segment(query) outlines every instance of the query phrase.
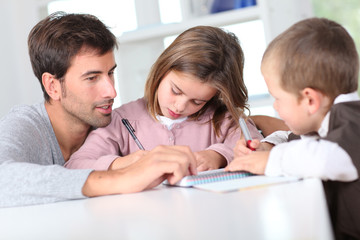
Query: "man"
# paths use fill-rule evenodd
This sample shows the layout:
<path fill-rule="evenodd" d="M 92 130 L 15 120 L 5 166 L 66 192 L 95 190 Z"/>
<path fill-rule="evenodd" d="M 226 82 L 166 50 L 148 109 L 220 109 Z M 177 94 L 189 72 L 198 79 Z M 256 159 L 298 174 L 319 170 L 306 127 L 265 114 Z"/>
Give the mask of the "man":
<path fill-rule="evenodd" d="M 113 50 L 116 46 L 116 39 L 103 23 L 93 16 L 84 14 L 74 14 L 56 13 L 40 21 L 30 32 L 28 41 L 30 58 L 35 75 L 39 80 L 44 94 L 45 102 L 29 106 L 17 106 L 6 116 L 0 120 L 0 207 L 5 207 L 45 203 L 103 195 L 135 192 L 154 187 L 167 178 L 173 184 L 185 175 L 196 173 L 195 159 L 188 147 L 158 147 L 149 152 L 140 151 L 124 160 L 124 167 L 118 170 L 110 171 L 75 170 L 64 169 L 63 165 L 76 150 L 81 146 L 92 127 L 103 127 L 110 124 L 113 100 L 116 95 L 113 72 L 116 67 Z"/>

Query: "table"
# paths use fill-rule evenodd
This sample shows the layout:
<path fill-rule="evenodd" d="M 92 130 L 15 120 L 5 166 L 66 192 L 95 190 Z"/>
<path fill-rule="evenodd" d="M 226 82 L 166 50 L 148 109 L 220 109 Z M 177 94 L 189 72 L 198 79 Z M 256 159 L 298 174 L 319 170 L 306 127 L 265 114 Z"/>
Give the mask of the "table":
<path fill-rule="evenodd" d="M 160 186 L 154 189 L 139 193 L 109 196 L 32 206 L 0 209 L 0 239 L 44 239 L 48 240 L 55 239 L 67 240 L 72 239 L 99 239 L 103 240 L 112 239 L 211 239 L 274 239 L 278 240 L 285 239 L 333 239 L 332 231 L 321 181 L 317 179 L 308 179 L 301 181 L 227 193 L 218 193 L 188 188 Z"/>

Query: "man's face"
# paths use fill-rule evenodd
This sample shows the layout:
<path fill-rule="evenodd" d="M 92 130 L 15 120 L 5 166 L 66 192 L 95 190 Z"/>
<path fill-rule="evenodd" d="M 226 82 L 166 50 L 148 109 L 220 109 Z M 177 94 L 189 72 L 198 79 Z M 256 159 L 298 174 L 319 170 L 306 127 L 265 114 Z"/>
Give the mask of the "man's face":
<path fill-rule="evenodd" d="M 82 51 L 72 59 L 71 65 L 64 77 L 64 81 L 62 85 L 61 104 L 65 113 L 70 121 L 74 121 L 74 124 L 80 123 L 96 127 L 105 127 L 111 122 L 111 116 L 113 100 L 116 96 L 116 91 L 114 87 L 114 70 L 116 66 L 114 55 L 112 51 L 100 56 L 94 51 Z"/>

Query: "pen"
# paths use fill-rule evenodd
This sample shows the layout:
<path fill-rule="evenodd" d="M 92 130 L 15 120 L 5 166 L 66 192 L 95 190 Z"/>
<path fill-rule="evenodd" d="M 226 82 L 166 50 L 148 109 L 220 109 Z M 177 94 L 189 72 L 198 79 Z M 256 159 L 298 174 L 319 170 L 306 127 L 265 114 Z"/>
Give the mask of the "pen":
<path fill-rule="evenodd" d="M 250 148 L 250 144 L 252 140 L 252 138 L 248 129 L 246 123 L 244 119 L 240 117 L 239 122 L 242 132 L 246 141 L 247 147 L 254 151 L 255 151 L 255 149 L 251 147 Z"/>
<path fill-rule="evenodd" d="M 144 148 L 134 133 L 135 131 L 127 119 L 123 118 L 122 121 L 122 122 L 125 126 L 131 135 L 135 142 L 139 148 L 139 149 L 144 150 L 145 150 Z"/>

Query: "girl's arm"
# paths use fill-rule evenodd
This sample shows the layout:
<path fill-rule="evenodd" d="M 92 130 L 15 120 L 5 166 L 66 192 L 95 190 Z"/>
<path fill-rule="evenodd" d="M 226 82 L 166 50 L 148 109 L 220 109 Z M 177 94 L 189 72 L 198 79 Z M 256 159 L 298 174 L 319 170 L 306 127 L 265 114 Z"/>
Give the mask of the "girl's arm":
<path fill-rule="evenodd" d="M 84 143 L 70 158 L 65 164 L 65 167 L 69 168 L 78 169 L 108 170 L 111 165 L 115 159 L 122 155 L 122 149 L 127 147 L 126 141 L 127 142 L 121 134 L 123 132 L 121 128 L 121 118 L 118 114 L 113 114 L 112 120 L 110 124 L 106 127 L 97 129 L 92 131 L 88 136 Z M 119 146 L 123 147 L 120 150 Z"/>
<path fill-rule="evenodd" d="M 276 131 L 282 130 L 283 131 L 288 131 L 289 129 L 287 125 L 285 124 L 283 120 L 273 117 L 262 115 L 255 115 L 249 117 L 254 121 L 257 128 L 262 131 L 262 133 L 264 136 L 265 137 Z"/>

